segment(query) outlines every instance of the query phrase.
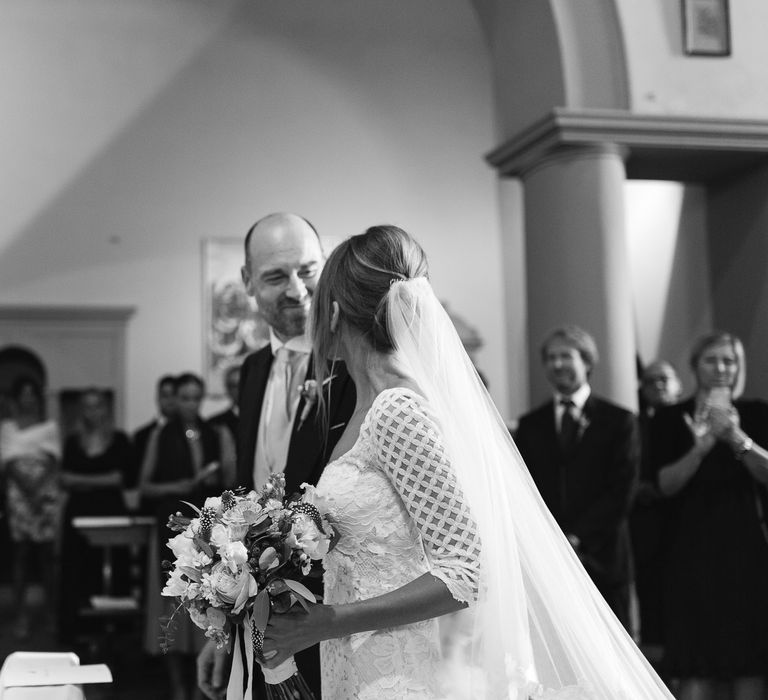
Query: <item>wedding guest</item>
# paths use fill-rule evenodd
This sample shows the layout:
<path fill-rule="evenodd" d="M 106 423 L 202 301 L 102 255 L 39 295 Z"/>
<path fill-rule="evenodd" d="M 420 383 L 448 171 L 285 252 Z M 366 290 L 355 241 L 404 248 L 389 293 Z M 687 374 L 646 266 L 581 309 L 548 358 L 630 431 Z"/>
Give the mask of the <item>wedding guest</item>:
<path fill-rule="evenodd" d="M 175 413 L 160 430 L 151 434 L 141 472 L 139 488 L 145 501 L 150 504 L 157 521 L 157 537 L 149 557 L 154 564 L 148 573 L 145 639 L 145 651 L 151 655 L 158 655 L 162 650 L 162 630 L 158 621 L 169 614 L 168 601 L 160 595 L 163 585 L 160 562 L 170 556 L 167 547 L 169 532 L 165 526 L 169 515 L 183 508 L 181 501 L 201 504 L 207 495 L 220 495 L 223 488 L 220 470 L 220 444 L 218 432 L 200 417 L 199 410 L 205 391 L 204 380 L 192 373 L 183 373 L 175 379 Z M 185 700 L 192 695 L 194 682 L 186 667 L 193 664 L 193 655 L 199 652 L 205 641 L 203 632 L 192 624 L 187 616 L 178 616 L 173 629 L 167 630 L 171 637 L 169 650 L 164 656 L 172 700 Z"/>
<path fill-rule="evenodd" d="M 46 417 L 43 386 L 30 376 L 21 376 L 13 384 L 10 392 L 13 416 L 0 424 L 0 467 L 4 473 L 6 488 L 6 509 L 12 545 L 11 557 L 13 598 L 15 614 L 14 634 L 19 639 L 26 639 L 30 632 L 30 613 L 27 598 L 27 591 L 30 581 L 31 558 L 36 558 L 45 593 L 47 605 L 55 611 L 55 583 L 56 559 L 55 544 L 60 518 L 61 496 L 58 484 L 58 473 L 61 449 L 58 425 Z"/>
<path fill-rule="evenodd" d="M 542 342 L 541 357 L 547 379 L 553 389 L 553 398 L 542 406 L 521 417 L 515 435 L 517 445 L 544 500 L 603 596 L 623 624 L 630 630 L 630 600 L 632 577 L 631 551 L 627 519 L 639 469 L 639 438 L 636 418 L 632 413 L 598 396 L 592 390 L 588 380 L 599 358 L 594 338 L 578 326 L 565 326 L 554 330 Z"/>
<path fill-rule="evenodd" d="M 219 431 L 221 446 L 223 483 L 235 487 L 236 459 L 236 448 L 239 432 L 239 416 L 238 399 L 240 379 L 240 364 L 229 367 L 224 373 L 224 388 L 230 403 L 226 409 L 208 418 L 208 423 Z"/>
<path fill-rule="evenodd" d="M 640 626 L 639 635 L 644 653 L 655 664 L 661 663 L 663 653 L 662 638 L 662 589 L 664 553 L 664 546 L 666 539 L 666 505 L 658 491 L 655 474 L 648 460 L 648 437 L 650 421 L 659 407 L 675 404 L 681 398 L 682 384 L 674 367 L 668 361 L 656 360 L 641 370 L 639 392 L 639 422 L 641 446 L 641 464 L 639 484 L 630 515 L 630 528 L 635 569 L 635 589 L 637 594 Z"/>
<path fill-rule="evenodd" d="M 176 401 L 175 376 L 166 373 L 158 379 L 156 385 L 155 399 L 157 410 L 156 417 L 136 430 L 133 436 L 133 443 L 139 468 L 143 462 L 150 437 L 154 431 L 162 428 L 175 413 Z"/>
<path fill-rule="evenodd" d="M 91 546 L 72 524 L 72 519 L 79 516 L 113 516 L 127 513 L 122 491 L 127 481 L 136 473 L 134 449 L 126 433 L 115 428 L 108 393 L 102 389 L 91 388 L 83 391 L 79 398 L 79 415 L 76 432 L 66 438 L 62 460 L 61 483 L 67 494 L 63 523 L 61 558 L 61 575 L 59 615 L 59 635 L 63 642 L 72 644 L 76 631 L 83 632 L 83 621 L 78 618 L 78 610 L 87 607 L 90 596 L 102 592 L 102 550 Z M 127 594 L 130 589 L 129 550 L 123 547 L 112 550 L 112 594 Z"/>
<path fill-rule="evenodd" d="M 665 666 L 671 677 L 679 678 L 681 700 L 713 699 L 720 685 L 726 684 L 729 696 L 743 700 L 764 699 L 768 694 L 768 538 L 764 497 L 768 474 L 768 402 L 742 398 L 746 369 L 743 345 L 735 335 L 719 331 L 698 339 L 691 352 L 690 363 L 696 383 L 695 394 L 678 405 L 657 409 L 649 431 L 649 461 L 656 471 L 660 493 L 667 499 L 669 513 L 664 590 L 664 626 Z"/>
<path fill-rule="evenodd" d="M 672 364 L 664 360 L 656 360 L 647 365 L 641 372 L 639 394 L 640 414 L 640 421 L 652 417 L 658 407 L 671 405 L 679 401 L 682 394 L 683 387 L 677 371 Z"/>
<path fill-rule="evenodd" d="M 245 237 L 245 262 L 241 273 L 248 293 L 254 298 L 270 329 L 270 344 L 245 358 L 241 369 L 239 395 L 240 432 L 237 447 L 237 484 L 249 488 L 261 488 L 271 472 L 284 472 L 288 493 L 299 491 L 302 483 L 316 484 L 328 459 L 352 412 L 355 400 L 354 387 L 343 364 L 335 363 L 333 372 L 320 389 L 313 383 L 314 365 L 310 356 L 311 342 L 306 333 L 310 303 L 324 260 L 318 233 L 308 220 L 294 214 L 277 213 L 268 215 L 255 223 Z M 230 656 L 208 643 L 198 659 L 199 685 L 210 698 L 222 697 L 228 678 Z M 319 661 L 316 646 L 297 655 L 297 664 L 318 700 L 320 696 Z M 327 435 L 316 419 L 319 394 L 328 398 L 328 419 L 331 430 Z M 258 671 L 253 698 L 263 698 L 266 693 Z"/>

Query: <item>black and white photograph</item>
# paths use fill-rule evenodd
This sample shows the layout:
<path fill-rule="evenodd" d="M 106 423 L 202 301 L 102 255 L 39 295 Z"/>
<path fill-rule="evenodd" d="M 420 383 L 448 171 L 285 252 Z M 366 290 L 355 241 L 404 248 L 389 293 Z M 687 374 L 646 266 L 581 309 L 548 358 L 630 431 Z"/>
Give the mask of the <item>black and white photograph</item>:
<path fill-rule="evenodd" d="M 765 0 L 0 0 L 0 193 L 0 700 L 768 700 L 768 50 Z"/>

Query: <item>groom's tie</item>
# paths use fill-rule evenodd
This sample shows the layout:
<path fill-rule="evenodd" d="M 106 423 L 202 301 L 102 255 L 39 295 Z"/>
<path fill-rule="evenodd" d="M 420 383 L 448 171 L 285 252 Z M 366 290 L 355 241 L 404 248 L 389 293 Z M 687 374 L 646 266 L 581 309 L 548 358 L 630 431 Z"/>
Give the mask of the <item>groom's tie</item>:
<path fill-rule="evenodd" d="M 297 367 L 302 354 L 282 347 L 277 350 L 273 361 L 269 400 L 267 409 L 265 439 L 266 460 L 270 473 L 283 472 L 293 425 L 293 411 L 298 394 L 297 389 Z"/>
<path fill-rule="evenodd" d="M 273 398 L 274 402 L 275 411 L 280 414 L 279 420 L 291 421 L 292 415 L 292 383 L 294 371 L 292 362 L 297 353 L 293 352 L 285 347 L 281 347 L 276 351 L 274 363 L 275 381 Z"/>

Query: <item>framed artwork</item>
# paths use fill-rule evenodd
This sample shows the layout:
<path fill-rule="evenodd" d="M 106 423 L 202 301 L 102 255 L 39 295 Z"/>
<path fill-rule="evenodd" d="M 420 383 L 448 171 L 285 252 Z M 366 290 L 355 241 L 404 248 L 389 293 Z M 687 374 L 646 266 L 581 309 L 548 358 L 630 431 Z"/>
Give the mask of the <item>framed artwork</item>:
<path fill-rule="evenodd" d="M 729 12 L 728 0 L 682 0 L 684 46 L 685 54 L 693 56 L 727 56 L 731 55 Z"/>
<path fill-rule="evenodd" d="M 246 355 L 262 347 L 269 342 L 268 326 L 260 315 L 253 299 L 246 294 L 240 271 L 243 261 L 243 239 L 213 238 L 203 240 L 202 256 L 203 300 L 203 375 L 206 382 L 208 396 L 215 398 L 224 396 L 223 375 L 230 366 L 240 364 Z"/>

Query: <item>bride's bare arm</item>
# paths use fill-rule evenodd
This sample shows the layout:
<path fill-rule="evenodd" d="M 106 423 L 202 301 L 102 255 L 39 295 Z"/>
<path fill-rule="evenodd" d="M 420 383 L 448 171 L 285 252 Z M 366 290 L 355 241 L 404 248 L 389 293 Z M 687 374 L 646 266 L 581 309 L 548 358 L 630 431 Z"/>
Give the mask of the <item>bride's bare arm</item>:
<path fill-rule="evenodd" d="M 295 653 L 322 641 L 368 631 L 405 625 L 451 613 L 466 607 L 466 603 L 456 600 L 442 581 L 429 574 L 425 574 L 396 590 L 373 598 L 342 605 L 313 605 L 308 613 L 299 608 L 285 614 L 272 615 L 265 634 L 263 651 L 265 667 L 273 668 Z"/>
<path fill-rule="evenodd" d="M 430 562 L 430 571 L 407 584 L 379 596 L 342 605 L 313 606 L 309 613 L 301 612 L 273 616 L 265 635 L 264 652 L 271 655 L 268 664 L 279 663 L 294 652 L 320 641 L 362 632 L 404 625 L 454 612 L 476 600 L 479 588 L 481 543 L 475 522 L 453 468 L 445 452 L 439 426 L 432 420 L 420 397 L 396 394 L 376 404 L 371 417 L 379 467 L 386 473 L 420 534 Z"/>

